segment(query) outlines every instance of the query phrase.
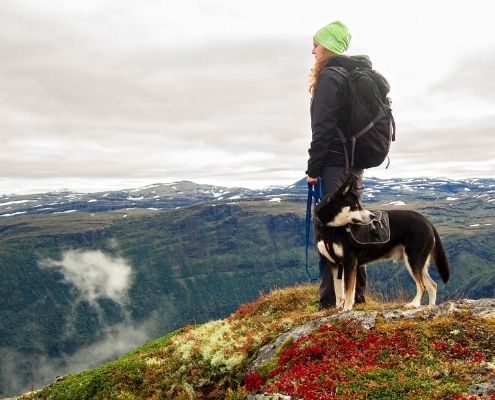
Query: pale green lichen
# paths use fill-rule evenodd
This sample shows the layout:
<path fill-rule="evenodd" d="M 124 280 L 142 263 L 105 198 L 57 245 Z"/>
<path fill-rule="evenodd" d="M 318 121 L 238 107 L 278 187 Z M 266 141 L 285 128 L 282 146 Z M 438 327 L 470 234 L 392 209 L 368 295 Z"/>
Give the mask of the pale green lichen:
<path fill-rule="evenodd" d="M 243 362 L 246 356 L 244 348 L 250 342 L 261 343 L 261 335 L 255 334 L 250 336 L 245 333 L 241 333 L 236 322 L 228 321 L 213 321 L 198 327 L 191 330 L 181 337 L 176 337 L 171 340 L 177 353 L 184 359 L 190 359 L 193 353 L 199 353 L 203 359 L 208 360 L 212 366 L 222 367 L 229 370 Z"/>
<path fill-rule="evenodd" d="M 165 360 L 156 358 L 157 357 L 150 357 L 145 359 L 145 362 L 147 366 L 160 366 L 164 364 L 165 362 Z"/>

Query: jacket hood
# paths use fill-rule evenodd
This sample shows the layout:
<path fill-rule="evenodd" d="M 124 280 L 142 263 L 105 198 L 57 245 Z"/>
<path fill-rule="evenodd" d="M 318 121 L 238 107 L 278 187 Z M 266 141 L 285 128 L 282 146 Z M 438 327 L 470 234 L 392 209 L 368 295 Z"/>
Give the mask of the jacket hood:
<path fill-rule="evenodd" d="M 367 55 L 358 55 L 352 56 L 336 55 L 329 60 L 327 67 L 336 66 L 345 68 L 346 70 L 350 70 L 357 67 L 366 68 L 372 69 L 372 63 L 370 59 Z"/>

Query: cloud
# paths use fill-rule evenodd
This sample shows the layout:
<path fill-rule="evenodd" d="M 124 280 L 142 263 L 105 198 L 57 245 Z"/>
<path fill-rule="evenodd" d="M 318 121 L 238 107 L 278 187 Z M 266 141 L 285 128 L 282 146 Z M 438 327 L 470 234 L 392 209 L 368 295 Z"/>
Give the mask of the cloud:
<path fill-rule="evenodd" d="M 63 253 L 61 260 L 45 259 L 39 263 L 43 268 L 56 269 L 62 273 L 66 281 L 74 285 L 82 299 L 88 302 L 93 306 L 97 306 L 97 300 L 103 298 L 109 298 L 121 305 L 125 302 L 128 290 L 132 281 L 132 267 L 125 259 L 105 254 L 98 250 L 70 250 Z"/>
<path fill-rule="evenodd" d="M 0 382 L 3 386 L 0 390 L 0 395 L 16 394 L 28 391 L 31 384 L 38 388 L 53 382 L 56 376 L 74 373 L 91 368 L 117 357 L 133 348 L 142 344 L 162 331 L 163 324 L 172 326 L 176 309 L 172 304 L 168 307 L 166 315 L 159 315 L 156 311 L 145 321 L 135 322 L 128 311 L 128 291 L 132 283 L 132 267 L 126 259 L 97 250 L 76 250 L 63 251 L 61 260 L 43 259 L 39 263 L 42 268 L 58 270 L 63 276 L 65 280 L 76 288 L 76 297 L 71 301 L 72 307 L 64 316 L 64 326 L 58 337 L 60 348 L 64 348 L 64 344 L 74 342 L 74 338 L 77 333 L 78 304 L 82 301 L 88 302 L 92 309 L 91 313 L 98 319 L 98 331 L 93 333 L 96 341 L 79 348 L 73 353 L 64 353 L 51 358 L 48 354 L 31 353 L 25 354 L 22 350 L 5 347 L 0 347 Z M 98 300 L 108 298 L 120 305 L 120 322 L 111 324 Z M 120 247 L 116 239 L 110 239 L 106 244 L 107 248 L 118 251 Z"/>
<path fill-rule="evenodd" d="M 398 124 L 405 130 L 435 131 L 436 136 L 445 135 L 444 123 L 472 120 L 473 124 L 495 114 L 493 83 L 485 78 L 491 74 L 493 46 L 490 16 L 485 6 L 475 7 L 448 4 L 452 16 L 437 23 L 445 8 L 445 4 L 414 3 L 407 6 L 358 1 L 362 13 L 355 13 L 355 5 L 332 5 L 320 0 L 311 9 L 303 4 L 241 2 L 229 4 L 216 0 L 197 3 L 175 1 L 136 3 L 128 0 L 99 2 L 69 3 L 56 0 L 42 6 L 36 0 L 0 3 L 0 33 L 5 39 L 0 44 L 3 61 L 0 67 L 0 116 L 2 123 L 0 158 L 0 178 L 21 185 L 23 181 L 58 179 L 63 183 L 74 180 L 118 180 L 149 179 L 160 181 L 187 179 L 218 184 L 234 182 L 290 183 L 300 178 L 305 168 L 310 135 L 307 77 L 312 61 L 310 42 L 315 29 L 327 22 L 328 14 L 349 22 L 353 33 L 352 52 L 369 52 L 377 68 L 390 79 Z M 431 39 L 422 43 L 421 56 L 411 58 L 411 48 L 416 48 L 418 26 L 428 30 Z M 458 35 L 458 26 L 467 19 L 476 20 L 468 35 Z M 469 51 L 477 52 L 481 47 L 486 49 L 485 56 L 470 57 Z M 459 47 L 463 49 L 463 58 L 457 59 Z M 425 5 L 430 11 L 427 16 L 421 12 Z M 390 21 L 388 10 L 397 16 Z M 366 18 L 374 12 L 376 18 Z"/>
<path fill-rule="evenodd" d="M 393 143 L 390 154 L 391 163 L 387 170 L 383 167 L 371 169 L 365 172 L 366 176 L 389 177 L 393 176 L 406 177 L 414 177 L 431 176 L 431 171 L 435 171 L 436 176 L 452 178 L 487 177 L 492 177 L 495 166 L 495 136 L 491 134 L 495 129 L 495 120 L 485 119 L 474 124 L 469 120 L 463 123 L 453 123 L 446 121 L 444 126 L 439 126 L 432 129 L 419 128 L 413 129 L 399 129 L 397 133 L 397 141 Z"/>
<path fill-rule="evenodd" d="M 35 373 L 34 378 L 37 382 L 44 381 L 48 381 L 58 375 L 64 374 L 68 371 L 74 373 L 94 367 L 104 362 L 119 356 L 130 349 L 134 348 L 146 342 L 149 338 L 149 330 L 148 323 L 140 323 L 139 325 L 126 321 L 126 322 L 111 326 L 105 327 L 102 333 L 103 338 L 95 343 L 79 349 L 74 354 L 65 354 L 61 357 L 55 359 L 41 358 Z"/>
<path fill-rule="evenodd" d="M 289 42 L 272 40 L 237 43 L 218 43 L 201 48 L 183 50 L 143 49 L 104 55 L 85 54 L 84 49 L 73 55 L 70 50 L 62 49 L 42 68 L 40 59 L 35 56 L 23 61 L 22 74 L 0 76 L 0 81 L 19 82 L 4 94 L 11 98 L 8 108 L 0 109 L 6 130 L 16 131 L 15 139 L 9 136 L 2 150 L 1 169 L 4 177 L 31 178 L 65 177 L 188 178 L 199 179 L 219 171 L 228 176 L 246 174 L 240 171 L 250 165 L 267 170 L 284 171 L 289 163 L 292 169 L 303 171 L 309 122 L 309 98 L 306 87 L 309 66 L 294 59 L 310 60 L 308 44 L 296 41 Z M 17 63 L 8 70 L 19 71 Z M 294 163 L 293 155 L 300 156 Z"/>
<path fill-rule="evenodd" d="M 74 354 L 63 354 L 59 357 L 51 358 L 47 355 L 31 354 L 27 355 L 11 348 L 0 348 L 0 354 L 2 361 L 0 368 L 0 381 L 3 385 L 0 391 L 0 395 L 8 395 L 19 394 L 27 392 L 31 384 L 36 388 L 52 383 L 56 377 L 89 369 L 119 356 L 127 351 L 144 343 L 150 339 L 150 333 L 153 329 L 153 324 L 151 320 L 137 324 L 128 321 L 115 325 L 105 327 L 101 333 L 102 339 L 94 343 L 79 349 Z"/>
<path fill-rule="evenodd" d="M 494 49 L 491 48 L 482 53 L 477 53 L 461 59 L 454 69 L 443 79 L 432 88 L 433 91 L 444 93 L 448 95 L 460 96 L 471 96 L 491 103 L 495 103 L 495 81 L 491 79 L 491 75 L 495 69 L 495 60 Z"/>

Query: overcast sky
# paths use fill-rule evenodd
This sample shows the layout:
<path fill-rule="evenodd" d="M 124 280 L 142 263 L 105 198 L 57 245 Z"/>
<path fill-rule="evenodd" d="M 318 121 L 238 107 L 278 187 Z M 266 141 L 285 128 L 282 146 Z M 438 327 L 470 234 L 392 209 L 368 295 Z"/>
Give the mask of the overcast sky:
<path fill-rule="evenodd" d="M 393 144 L 390 169 L 381 167 L 366 171 L 365 177 L 431 176 L 457 178 L 495 176 L 495 32 L 491 2 L 483 0 L 346 1 L 220 0 L 0 0 L 0 193 L 66 188 L 93 190 L 120 186 L 125 187 L 187 179 L 203 183 L 252 187 L 292 183 L 304 176 L 310 137 L 308 74 L 313 62 L 312 37 L 320 27 L 336 19 L 346 22 L 353 36 L 348 54 L 369 54 L 376 68 L 389 79 L 397 127 L 397 142 Z"/>

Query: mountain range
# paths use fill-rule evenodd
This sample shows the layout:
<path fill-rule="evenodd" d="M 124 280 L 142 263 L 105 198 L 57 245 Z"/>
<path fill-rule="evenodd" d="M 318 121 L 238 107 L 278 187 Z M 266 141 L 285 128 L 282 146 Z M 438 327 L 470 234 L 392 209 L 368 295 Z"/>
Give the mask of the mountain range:
<path fill-rule="evenodd" d="M 0 217 L 8 217 L 20 215 L 67 213 L 78 211 L 93 212 L 100 212 L 125 209 L 139 209 L 162 210 L 183 207 L 202 202 L 213 201 L 227 202 L 240 200 L 285 197 L 306 197 L 307 187 L 304 179 L 288 186 L 272 186 L 265 189 L 257 190 L 196 184 L 188 181 L 155 184 L 140 188 L 98 193 L 77 193 L 62 190 L 54 192 L 22 195 L 0 195 Z M 458 180 L 424 178 L 410 179 L 395 179 L 383 180 L 369 177 L 365 182 L 365 188 L 363 198 L 366 203 L 376 203 L 396 200 L 400 203 L 405 200 L 417 199 L 428 200 L 442 199 L 453 202 L 457 200 L 476 199 L 490 203 L 495 202 L 495 179 L 480 179 Z"/>

